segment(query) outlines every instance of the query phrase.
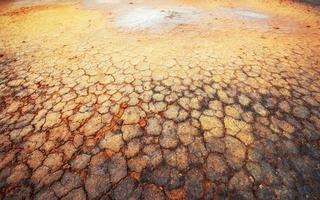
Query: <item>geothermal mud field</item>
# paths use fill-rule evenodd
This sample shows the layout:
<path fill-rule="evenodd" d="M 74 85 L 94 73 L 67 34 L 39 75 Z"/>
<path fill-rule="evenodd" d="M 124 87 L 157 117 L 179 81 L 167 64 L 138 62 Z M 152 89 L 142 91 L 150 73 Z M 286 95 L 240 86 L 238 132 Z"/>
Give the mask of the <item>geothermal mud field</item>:
<path fill-rule="evenodd" d="M 241 0 L 237 1 L 219 0 L 215 1 L 175 0 L 155 1 L 86 0 L 82 1 L 1 1 L 0 6 L 0 199 L 75 200 L 95 199 L 116 200 L 127 200 L 242 199 L 320 199 L 320 8 L 314 5 L 288 1 Z"/>

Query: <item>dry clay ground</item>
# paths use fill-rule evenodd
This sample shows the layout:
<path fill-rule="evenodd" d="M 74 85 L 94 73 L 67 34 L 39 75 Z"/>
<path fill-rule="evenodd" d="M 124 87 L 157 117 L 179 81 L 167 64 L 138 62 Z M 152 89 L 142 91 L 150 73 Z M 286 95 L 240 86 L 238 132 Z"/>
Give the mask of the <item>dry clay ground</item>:
<path fill-rule="evenodd" d="M 319 8 L 283 1 L 166 1 L 156 3 L 139 1 L 126 2 L 101 0 L 78 2 L 32 2 L 4 3 L 0 8 L 0 199 L 39 199 L 43 200 L 62 199 L 222 199 L 320 199 L 320 17 Z"/>

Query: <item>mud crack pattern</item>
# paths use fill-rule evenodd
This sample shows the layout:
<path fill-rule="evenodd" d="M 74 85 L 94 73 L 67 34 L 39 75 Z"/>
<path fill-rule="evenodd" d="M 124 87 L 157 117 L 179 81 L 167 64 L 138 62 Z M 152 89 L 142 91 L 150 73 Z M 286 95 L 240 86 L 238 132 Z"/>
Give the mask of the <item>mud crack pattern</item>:
<path fill-rule="evenodd" d="M 209 27 L 218 25 L 219 29 L 185 24 L 178 26 L 167 32 L 152 33 L 144 30 L 129 32 L 106 25 L 106 21 L 113 18 L 112 9 L 86 9 L 78 3 L 50 3 L 2 6 L 0 12 L 0 199 L 78 199 L 178 199 L 318 199 L 320 195 L 320 54 L 319 11 L 315 8 L 284 2 L 280 3 L 269 3 L 256 8 L 283 16 L 283 21 L 269 21 L 268 29 L 257 22 L 252 22 L 248 29 L 248 19 L 240 18 L 233 21 L 222 19 L 208 19 Z M 286 19 L 295 24 L 296 31 L 283 31 L 282 27 L 287 27 Z M 215 8 L 217 3 L 207 3 L 197 5 Z M 185 4 L 196 6 L 190 1 Z M 238 24 L 234 29 L 232 24 Z"/>

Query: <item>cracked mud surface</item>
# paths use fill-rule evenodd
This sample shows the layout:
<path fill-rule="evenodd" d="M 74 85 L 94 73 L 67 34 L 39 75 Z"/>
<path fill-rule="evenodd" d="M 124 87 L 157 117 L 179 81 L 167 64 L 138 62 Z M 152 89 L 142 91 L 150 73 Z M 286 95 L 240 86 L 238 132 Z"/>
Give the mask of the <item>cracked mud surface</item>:
<path fill-rule="evenodd" d="M 320 199 L 320 189 L 320 18 L 319 9 L 287 2 L 266 4 L 255 1 L 250 6 L 233 2 L 198 3 L 191 1 L 173 1 L 151 7 L 160 10 L 182 5 L 203 12 L 202 23 L 195 21 L 179 24 L 170 21 L 176 12 L 169 16 L 164 26 L 128 29 L 120 28 L 115 24 L 123 10 L 133 7 L 150 7 L 147 2 L 119 3 L 112 1 L 112 5 L 92 6 L 77 2 L 8 4 L 0 6 L 0 199 L 153 199 Z"/>

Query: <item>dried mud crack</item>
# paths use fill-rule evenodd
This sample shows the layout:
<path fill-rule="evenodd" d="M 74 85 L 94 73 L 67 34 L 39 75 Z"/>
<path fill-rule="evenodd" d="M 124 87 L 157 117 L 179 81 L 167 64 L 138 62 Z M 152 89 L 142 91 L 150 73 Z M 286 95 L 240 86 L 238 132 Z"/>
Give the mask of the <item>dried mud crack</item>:
<path fill-rule="evenodd" d="M 320 199 L 320 33 L 319 8 L 286 1 L 172 1 L 155 2 L 106 0 L 102 1 L 45 1 L 8 1 L 0 5 L 0 199 L 36 199 L 40 200 L 69 199 L 113 199 L 117 200 L 156 199 Z"/>

